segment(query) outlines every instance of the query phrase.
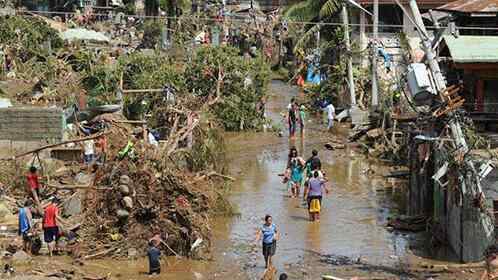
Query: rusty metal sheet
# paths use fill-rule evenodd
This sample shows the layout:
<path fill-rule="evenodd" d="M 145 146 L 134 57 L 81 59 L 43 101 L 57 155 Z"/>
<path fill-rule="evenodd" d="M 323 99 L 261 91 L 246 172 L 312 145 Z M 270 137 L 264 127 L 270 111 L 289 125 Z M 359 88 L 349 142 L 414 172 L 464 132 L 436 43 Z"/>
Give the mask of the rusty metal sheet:
<path fill-rule="evenodd" d="M 498 0 L 459 0 L 444 5 L 437 8 L 435 10 L 451 12 L 470 13 L 498 13 Z"/>

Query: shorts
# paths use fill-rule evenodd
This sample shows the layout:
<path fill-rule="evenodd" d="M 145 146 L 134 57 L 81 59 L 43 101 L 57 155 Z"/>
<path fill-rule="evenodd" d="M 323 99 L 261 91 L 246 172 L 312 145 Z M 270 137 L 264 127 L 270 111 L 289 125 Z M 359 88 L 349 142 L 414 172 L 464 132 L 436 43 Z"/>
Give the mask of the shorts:
<path fill-rule="evenodd" d="M 276 240 L 275 240 L 271 243 L 263 243 L 262 247 L 263 251 L 263 256 L 266 257 L 273 256 L 275 254 L 276 250 Z"/>
<path fill-rule="evenodd" d="M 27 242 L 31 241 L 32 237 L 31 239 L 31 233 L 30 235 L 29 231 L 27 231 L 23 233 L 22 234 L 23 241 Z"/>
<path fill-rule="evenodd" d="M 40 193 L 40 188 L 38 187 L 36 188 L 31 188 L 30 191 L 32 191 L 34 191 L 36 194 L 39 200 L 41 200 Z M 30 192 L 31 194 L 32 196 L 32 193 Z M 33 199 L 35 199 L 34 196 Z"/>
<path fill-rule="evenodd" d="M 289 124 L 289 133 L 290 135 L 294 135 L 294 134 L 296 131 L 296 126 L 297 126 L 295 121 L 290 121 Z"/>
<path fill-rule="evenodd" d="M 49 227 L 43 229 L 44 231 L 44 240 L 46 243 L 50 243 L 56 241 L 57 241 L 59 232 L 58 227 Z"/>
<path fill-rule="evenodd" d="M 318 199 L 320 203 L 320 206 L 322 201 L 322 197 L 321 195 L 319 196 L 308 196 L 307 198 L 308 210 L 309 210 L 311 205 L 311 201 L 314 199 Z"/>
<path fill-rule="evenodd" d="M 84 162 L 85 164 L 89 164 L 93 163 L 94 159 L 94 154 L 87 154 L 89 155 L 84 155 Z"/>

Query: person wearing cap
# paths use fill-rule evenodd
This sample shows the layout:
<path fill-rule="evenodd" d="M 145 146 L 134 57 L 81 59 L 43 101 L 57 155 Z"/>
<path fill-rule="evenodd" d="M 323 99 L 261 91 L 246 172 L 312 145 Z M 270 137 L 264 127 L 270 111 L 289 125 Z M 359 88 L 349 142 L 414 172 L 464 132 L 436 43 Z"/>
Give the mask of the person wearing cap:
<path fill-rule="evenodd" d="M 56 242 L 59 236 L 59 226 L 58 226 L 61 221 L 59 214 L 59 209 L 57 205 L 58 201 L 57 197 L 52 197 L 51 201 L 47 207 L 44 210 L 43 222 L 44 240 L 48 244 L 49 255 L 52 256 L 55 249 Z"/>

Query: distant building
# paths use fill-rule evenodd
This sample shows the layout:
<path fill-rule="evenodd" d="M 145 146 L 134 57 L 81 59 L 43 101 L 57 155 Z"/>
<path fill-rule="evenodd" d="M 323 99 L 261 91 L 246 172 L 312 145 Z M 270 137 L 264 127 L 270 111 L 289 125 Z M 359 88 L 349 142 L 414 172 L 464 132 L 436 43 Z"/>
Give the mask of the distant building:
<path fill-rule="evenodd" d="M 479 28 L 494 27 L 498 27 L 498 0 L 477 0 L 473 1 L 463 0 L 459 0 L 444 5 L 437 8 L 434 10 L 451 14 L 452 18 L 456 25 L 464 28 L 459 29 L 459 34 L 464 35 L 494 35 L 498 36 L 498 30 L 484 29 Z"/>

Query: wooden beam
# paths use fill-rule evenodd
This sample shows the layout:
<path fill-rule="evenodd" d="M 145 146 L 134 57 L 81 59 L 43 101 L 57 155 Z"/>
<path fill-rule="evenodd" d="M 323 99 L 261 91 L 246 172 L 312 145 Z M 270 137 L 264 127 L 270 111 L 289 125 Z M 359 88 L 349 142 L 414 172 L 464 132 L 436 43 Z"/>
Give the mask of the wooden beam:
<path fill-rule="evenodd" d="M 63 145 L 71 143 L 75 143 L 82 142 L 95 139 L 103 135 L 109 134 L 109 132 L 103 132 L 105 133 L 100 133 L 95 135 L 77 139 L 60 142 L 61 143 L 52 144 L 40 147 L 36 149 L 25 152 L 14 156 L 15 157 L 9 158 L 4 158 L 0 159 L 1 160 L 15 160 L 18 158 L 23 157 L 30 154 L 37 153 L 43 150 Z"/>

